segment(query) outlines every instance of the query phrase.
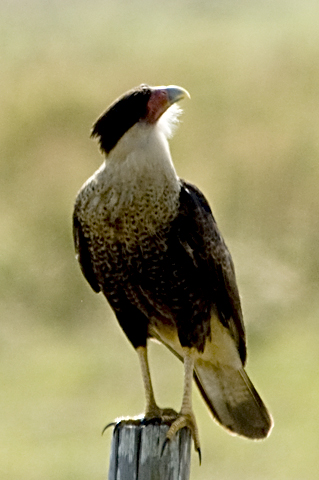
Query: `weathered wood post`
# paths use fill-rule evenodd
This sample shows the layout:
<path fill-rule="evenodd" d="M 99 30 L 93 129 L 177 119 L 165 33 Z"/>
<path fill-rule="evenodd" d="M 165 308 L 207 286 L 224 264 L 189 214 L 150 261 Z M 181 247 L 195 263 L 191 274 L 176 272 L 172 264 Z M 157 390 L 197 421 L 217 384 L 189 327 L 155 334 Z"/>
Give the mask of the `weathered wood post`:
<path fill-rule="evenodd" d="M 108 480 L 189 480 L 190 470 L 191 436 L 190 431 L 186 428 L 181 429 L 173 440 L 165 444 L 165 448 L 163 448 L 167 432 L 169 428 L 169 423 L 159 420 L 145 421 L 141 419 L 137 420 L 121 420 L 114 426 L 111 450 L 109 472 Z"/>

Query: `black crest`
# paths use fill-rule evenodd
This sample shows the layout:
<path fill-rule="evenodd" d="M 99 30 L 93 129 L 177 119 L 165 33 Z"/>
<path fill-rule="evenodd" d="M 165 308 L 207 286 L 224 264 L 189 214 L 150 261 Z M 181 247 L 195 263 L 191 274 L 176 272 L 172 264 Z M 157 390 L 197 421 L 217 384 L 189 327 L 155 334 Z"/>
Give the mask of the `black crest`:
<path fill-rule="evenodd" d="M 125 93 L 114 102 L 108 108 L 97 120 L 93 127 L 91 135 L 93 137 L 98 137 L 101 150 L 108 154 L 115 146 L 124 134 L 137 122 L 142 118 L 146 116 L 147 110 L 147 104 L 151 94 L 151 89 L 147 84 L 143 84 Z"/>

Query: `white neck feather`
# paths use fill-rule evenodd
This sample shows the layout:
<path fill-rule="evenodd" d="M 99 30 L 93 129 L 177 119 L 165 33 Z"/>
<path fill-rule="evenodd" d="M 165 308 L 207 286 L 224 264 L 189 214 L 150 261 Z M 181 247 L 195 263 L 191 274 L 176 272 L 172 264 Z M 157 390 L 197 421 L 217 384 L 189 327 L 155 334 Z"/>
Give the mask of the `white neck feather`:
<path fill-rule="evenodd" d="M 137 123 L 122 137 L 106 159 L 105 170 L 107 176 L 111 175 L 113 186 L 124 183 L 127 189 L 132 185 L 145 183 L 145 187 L 151 182 L 153 186 L 161 189 L 161 184 L 169 182 L 177 184 L 178 178 L 172 160 L 168 142 L 168 138 L 172 135 L 173 129 L 177 122 L 177 116 L 180 112 L 180 109 L 174 105 L 165 112 L 157 123 L 152 125 L 146 122 L 141 121 Z"/>
<path fill-rule="evenodd" d="M 117 224 L 120 218 L 123 225 L 123 233 L 133 239 L 138 224 L 140 224 L 139 231 L 143 230 L 149 234 L 155 233 L 159 226 L 171 222 L 177 214 L 179 202 L 180 182 L 173 164 L 167 139 L 171 135 L 180 109 L 171 108 L 163 114 L 159 121 L 152 125 L 146 122 L 140 121 L 127 131 L 107 157 L 106 161 L 91 179 L 96 186 L 92 206 L 102 215 L 106 214 L 108 218 L 108 225 Z"/>

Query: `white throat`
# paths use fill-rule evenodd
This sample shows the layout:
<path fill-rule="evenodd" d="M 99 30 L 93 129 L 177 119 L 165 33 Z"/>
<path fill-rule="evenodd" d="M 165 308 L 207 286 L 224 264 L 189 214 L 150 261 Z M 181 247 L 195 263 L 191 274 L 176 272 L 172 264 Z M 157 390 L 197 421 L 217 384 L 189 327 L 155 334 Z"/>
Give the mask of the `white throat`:
<path fill-rule="evenodd" d="M 164 114 L 156 124 L 152 125 L 146 122 L 140 121 L 127 131 L 107 157 L 106 161 L 90 180 L 99 187 L 95 193 L 99 198 L 95 205 L 100 215 L 105 214 L 107 218 L 107 223 L 110 228 L 113 224 L 116 237 L 124 236 L 132 240 L 141 234 L 152 235 L 162 226 L 166 225 L 174 219 L 178 213 L 180 186 L 180 181 L 173 165 L 167 137 L 171 134 L 173 122 L 172 117 Z M 121 225 L 120 231 L 116 226 Z"/>
<path fill-rule="evenodd" d="M 138 184 L 145 187 L 149 186 L 149 182 L 153 183 L 153 188 L 161 188 L 161 183 L 178 183 L 178 178 L 172 160 L 169 147 L 168 140 L 177 121 L 177 116 L 181 110 L 175 105 L 164 113 L 158 122 L 154 125 L 141 121 L 137 123 L 129 129 L 110 153 L 106 161 L 106 171 L 112 175 L 112 181 L 116 184 L 118 180 L 121 184 L 124 180 L 127 189 L 133 184 Z"/>

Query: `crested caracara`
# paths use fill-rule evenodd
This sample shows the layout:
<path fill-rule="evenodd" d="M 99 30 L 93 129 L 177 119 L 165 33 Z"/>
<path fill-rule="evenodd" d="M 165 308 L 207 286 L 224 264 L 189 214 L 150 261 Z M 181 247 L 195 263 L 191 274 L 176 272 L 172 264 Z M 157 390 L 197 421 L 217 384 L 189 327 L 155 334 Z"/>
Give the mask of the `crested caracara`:
<path fill-rule="evenodd" d="M 232 259 L 205 198 L 198 188 L 178 177 L 173 164 L 168 143 L 180 111 L 176 102 L 190 95 L 182 87 L 151 87 L 144 84 L 129 91 L 115 101 L 98 119 L 93 127 L 92 136 L 97 138 L 105 158 L 102 165 L 82 187 L 77 196 L 73 216 L 75 249 L 83 274 L 95 292 L 103 292 L 127 337 L 137 352 L 141 367 L 146 397 L 145 418 L 161 417 L 170 418 L 172 422 L 167 435 L 169 441 L 181 427 L 187 426 L 191 429 L 196 449 L 200 452 L 199 436 L 191 401 L 193 377 L 214 418 L 229 431 L 253 439 L 260 439 L 268 436 L 273 421 L 245 371 L 246 345 L 241 306 Z M 155 401 L 147 358 L 147 341 L 152 338 L 161 342 L 184 363 L 184 389 L 180 413 L 160 408 Z"/>

